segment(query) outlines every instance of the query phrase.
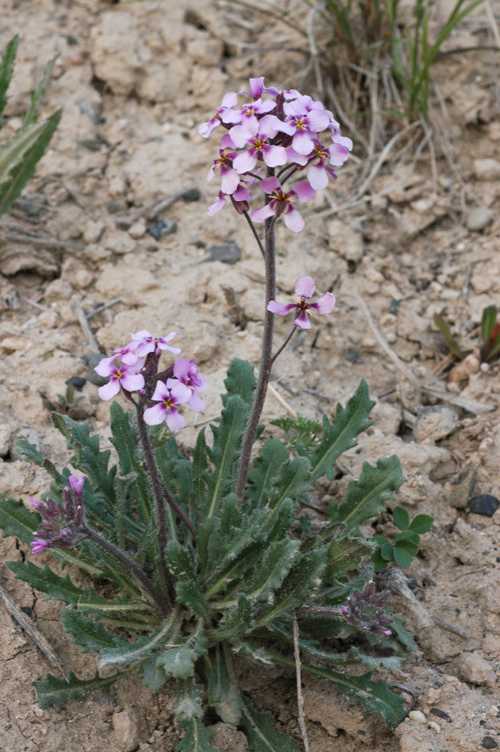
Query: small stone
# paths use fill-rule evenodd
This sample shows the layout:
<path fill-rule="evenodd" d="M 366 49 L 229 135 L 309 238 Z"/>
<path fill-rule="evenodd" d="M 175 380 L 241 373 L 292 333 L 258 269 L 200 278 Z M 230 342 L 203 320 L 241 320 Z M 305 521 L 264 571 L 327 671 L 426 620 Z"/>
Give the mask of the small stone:
<path fill-rule="evenodd" d="M 87 353 L 82 356 L 82 360 L 88 365 L 88 371 L 84 378 L 91 383 L 98 387 L 102 386 L 108 382 L 108 377 L 103 377 L 95 372 L 95 368 L 104 357 L 107 357 L 102 353 Z"/>
<path fill-rule="evenodd" d="M 73 290 L 71 285 L 66 281 L 60 278 L 52 281 L 47 287 L 44 295 L 45 303 L 48 304 L 53 302 L 57 302 L 61 300 L 70 300 Z"/>
<path fill-rule="evenodd" d="M 86 382 L 85 378 L 78 376 L 73 376 L 65 381 L 65 385 L 72 386 L 78 391 L 82 391 L 83 388 Z"/>
<path fill-rule="evenodd" d="M 118 255 L 124 255 L 132 252 L 135 248 L 135 242 L 129 237 L 127 233 L 119 231 L 107 233 L 103 244 L 106 250 L 108 250 Z"/>
<path fill-rule="evenodd" d="M 486 749 L 497 749 L 499 745 L 497 741 L 492 737 L 488 735 L 487 735 L 482 739 L 481 744 L 481 746 Z"/>
<path fill-rule="evenodd" d="M 479 180 L 497 180 L 500 176 L 500 162 L 491 158 L 486 158 L 484 159 L 475 159 L 473 165 L 475 177 Z"/>
<path fill-rule="evenodd" d="M 430 721 L 428 724 L 428 728 L 436 733 L 440 733 L 441 731 L 441 726 L 435 722 L 434 721 Z"/>
<path fill-rule="evenodd" d="M 465 682 L 476 685 L 487 685 L 492 686 L 495 682 L 495 673 L 490 663 L 481 656 L 474 653 L 468 653 L 463 656 L 460 667 L 460 678 Z"/>
<path fill-rule="evenodd" d="M 235 241 L 229 241 L 222 245 L 213 245 L 209 246 L 208 251 L 211 261 L 219 261 L 228 264 L 234 264 L 241 260 L 241 250 Z"/>
<path fill-rule="evenodd" d="M 147 231 L 154 239 L 158 241 L 162 237 L 167 235 L 176 234 L 178 227 L 176 222 L 172 220 L 165 220 L 161 219 L 154 223 Z"/>
<path fill-rule="evenodd" d="M 188 203 L 191 202 L 195 202 L 199 201 L 201 197 L 201 193 L 199 189 L 194 187 L 185 191 L 182 197 L 184 202 Z"/>
<path fill-rule="evenodd" d="M 142 237 L 146 234 L 146 226 L 144 221 L 140 220 L 136 222 L 129 228 L 128 233 L 132 239 L 138 239 Z"/>
<path fill-rule="evenodd" d="M 341 220 L 337 219 L 332 221 L 328 224 L 329 246 L 330 250 L 335 251 L 342 255 L 345 259 L 356 263 L 360 261 L 363 255 L 364 250 L 362 237 L 360 233 L 355 231 Z"/>
<path fill-rule="evenodd" d="M 422 723 L 422 724 L 427 722 L 427 720 L 424 714 L 420 711 L 410 711 L 409 716 L 410 720 L 414 721 L 418 723 Z"/>
<path fill-rule="evenodd" d="M 72 275 L 71 280 L 74 287 L 78 289 L 87 289 L 94 280 L 94 275 L 86 269 L 80 268 Z"/>
<path fill-rule="evenodd" d="M 473 354 L 470 354 L 451 369 L 448 378 L 449 382 L 458 382 L 468 379 L 479 371 L 480 365 L 479 359 Z"/>
<path fill-rule="evenodd" d="M 469 211 L 466 220 L 466 226 L 470 231 L 479 232 L 485 229 L 489 225 L 492 220 L 491 212 L 485 207 L 477 207 Z"/>
<path fill-rule="evenodd" d="M 122 752 L 133 752 L 137 747 L 140 741 L 139 732 L 139 726 L 136 712 L 131 708 L 126 708 L 124 711 L 113 713 L 112 720 L 114 733 L 118 743 Z"/>
<path fill-rule="evenodd" d="M 83 235 L 84 241 L 87 243 L 94 243 L 98 242 L 104 232 L 105 226 L 103 222 L 89 220 L 86 224 Z"/>
<path fill-rule="evenodd" d="M 438 404 L 438 405 L 423 407 L 418 411 L 416 420 L 413 431 L 416 441 L 419 443 L 427 439 L 434 441 L 441 439 L 450 434 L 456 427 L 458 423 L 458 417 L 456 412 L 451 408 L 445 405 Z"/>
<path fill-rule="evenodd" d="M 469 509 L 473 513 L 489 517 L 493 517 L 500 505 L 499 500 L 494 496 L 490 494 L 480 494 L 480 495 L 470 498 L 468 503 Z"/>
<path fill-rule="evenodd" d="M 109 202 L 108 201 L 107 207 L 106 207 L 109 214 L 113 214 L 117 212 L 119 209 L 119 207 L 117 203 L 113 201 Z"/>
<path fill-rule="evenodd" d="M 0 457 L 5 457 L 8 453 L 10 448 L 12 432 L 10 426 L 5 423 L 0 423 Z"/>

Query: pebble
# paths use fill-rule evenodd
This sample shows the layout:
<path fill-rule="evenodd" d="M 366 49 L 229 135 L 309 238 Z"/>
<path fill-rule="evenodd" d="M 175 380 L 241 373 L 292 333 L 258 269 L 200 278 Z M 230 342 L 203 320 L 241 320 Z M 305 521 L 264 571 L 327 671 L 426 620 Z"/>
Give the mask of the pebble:
<path fill-rule="evenodd" d="M 241 249 L 235 241 L 229 241 L 222 245 L 211 245 L 208 249 L 209 256 L 211 261 L 220 261 L 227 264 L 234 264 L 241 260 Z"/>
<path fill-rule="evenodd" d="M 427 721 L 426 716 L 420 711 L 410 711 L 409 716 L 410 720 L 412 720 L 418 723 L 426 723 Z"/>
<path fill-rule="evenodd" d="M 103 222 L 90 220 L 86 224 L 84 229 L 83 236 L 86 243 L 94 243 L 98 242 L 102 235 L 105 229 L 105 226 Z"/>
<path fill-rule="evenodd" d="M 438 404 L 438 405 L 423 407 L 418 411 L 413 431 L 416 441 L 419 443 L 427 439 L 434 441 L 441 439 L 450 434 L 456 427 L 458 423 L 458 417 L 456 411 L 445 405 Z"/>
<path fill-rule="evenodd" d="M 112 719 L 114 734 L 122 752 L 133 752 L 137 747 L 140 742 L 137 715 L 132 708 L 126 708 L 125 710 L 113 713 Z"/>
<path fill-rule="evenodd" d="M 497 180 L 500 176 L 500 162 L 491 158 L 486 158 L 484 159 L 475 159 L 473 165 L 475 177 L 479 180 Z"/>
<path fill-rule="evenodd" d="M 434 721 L 430 721 L 428 724 L 428 728 L 436 733 L 440 733 L 441 731 L 441 726 L 435 722 Z"/>
<path fill-rule="evenodd" d="M 481 744 L 481 746 L 486 749 L 497 749 L 498 747 L 498 742 L 492 737 L 488 735 L 487 735 L 482 739 Z"/>
<path fill-rule="evenodd" d="M 466 653 L 463 657 L 460 666 L 460 678 L 465 682 L 476 685 L 485 685 L 492 686 L 495 682 L 495 673 L 490 663 L 484 658 L 474 653 Z"/>
<path fill-rule="evenodd" d="M 10 426 L 4 423 L 0 425 L 0 457 L 5 457 L 8 453 L 10 448 L 11 442 L 12 431 Z"/>
<path fill-rule="evenodd" d="M 88 371 L 84 378 L 91 383 L 97 386 L 102 386 L 107 383 L 109 377 L 103 377 L 95 372 L 95 368 L 102 359 L 107 356 L 102 353 L 87 353 L 82 356 L 82 360 L 88 365 Z"/>
<path fill-rule="evenodd" d="M 176 222 L 172 220 L 165 220 L 161 219 L 156 222 L 148 228 L 147 232 L 156 240 L 158 240 L 162 237 L 167 235 L 176 234 L 178 227 Z"/>
<path fill-rule="evenodd" d="M 485 229 L 489 225 L 492 220 L 491 212 L 485 207 L 477 207 L 470 210 L 466 219 L 466 226 L 470 231 L 479 232 Z"/>
<path fill-rule="evenodd" d="M 480 494 L 480 495 L 470 498 L 468 502 L 469 510 L 473 513 L 489 517 L 493 517 L 500 505 L 499 500 L 494 496 L 490 494 Z"/>
<path fill-rule="evenodd" d="M 128 233 L 132 239 L 138 239 L 142 237 L 146 234 L 146 226 L 143 220 L 140 220 L 136 222 L 129 228 Z"/>
<path fill-rule="evenodd" d="M 74 387 L 78 391 L 82 391 L 83 388 L 86 382 L 85 378 L 78 376 L 73 376 L 68 379 L 65 382 L 66 385 Z"/>
<path fill-rule="evenodd" d="M 183 201 L 187 203 L 199 201 L 201 197 L 201 193 L 199 189 L 195 187 L 192 187 L 184 192 L 182 197 Z"/>

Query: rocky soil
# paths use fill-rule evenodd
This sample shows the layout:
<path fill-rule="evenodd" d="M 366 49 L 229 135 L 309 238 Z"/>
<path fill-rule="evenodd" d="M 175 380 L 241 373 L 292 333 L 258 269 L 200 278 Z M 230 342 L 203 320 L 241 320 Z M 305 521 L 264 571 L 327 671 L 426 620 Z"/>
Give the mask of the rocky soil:
<path fill-rule="evenodd" d="M 266 421 L 283 415 L 285 407 L 314 419 L 346 400 L 364 376 L 377 400 L 373 427 L 361 437 L 360 451 L 343 458 L 342 478 L 320 489 L 321 504 L 339 496 L 364 462 L 398 454 L 407 480 L 396 501 L 410 512 L 431 514 L 435 520 L 405 581 L 392 582 L 391 610 L 404 618 L 418 648 L 392 680 L 410 689 L 408 718 L 394 733 L 326 686 L 304 678 L 305 709 L 312 752 L 469 752 L 500 748 L 500 510 L 485 494 L 500 498 L 499 363 L 479 364 L 481 314 L 485 305 L 500 304 L 500 140 L 498 72 L 491 52 L 445 57 L 434 68 L 443 104 L 430 142 L 420 130 L 411 144 L 401 140 L 363 187 L 361 150 L 339 172 L 339 181 L 306 210 L 307 231 L 295 237 L 281 225 L 278 231 L 280 300 L 292 292 L 296 276 L 311 274 L 322 291 L 333 288 L 339 302 L 333 315 L 302 336 L 280 357 L 264 413 Z M 224 371 L 234 355 L 258 362 L 264 270 L 248 226 L 228 208 L 211 220 L 205 213 L 217 190 L 205 177 L 218 145 L 197 136 L 197 126 L 214 112 L 226 90 L 242 90 L 248 76 L 264 75 L 273 85 L 303 87 L 304 43 L 288 26 L 271 28 L 265 16 L 214 0 L 114 3 L 95 0 L 3 0 L 0 48 L 18 31 L 22 38 L 4 133 L 12 132 L 49 57 L 60 53 L 43 109 L 47 115 L 62 106 L 62 123 L 23 198 L 0 227 L 0 490 L 18 499 L 45 491 L 47 475 L 15 455 L 14 440 L 27 437 L 55 462 L 67 461 L 66 449 L 41 401 L 65 393 L 67 379 L 93 374 L 86 354 L 124 345 L 133 331 L 182 332 L 183 355 L 196 358 L 208 382 L 206 419 L 217 415 Z M 134 752 L 171 752 L 179 742 L 167 689 L 153 696 L 136 677 L 60 711 L 38 708 L 31 682 L 54 670 L 0 601 L 0 751 L 5 752 Z M 57 622 L 58 606 L 19 581 L 0 563 L 0 584 L 49 641 L 63 664 L 83 677 L 94 673 L 94 660 L 71 645 Z M 293 674 L 274 669 L 242 676 L 258 707 L 300 743 Z M 99 401 L 95 383 L 84 382 L 81 405 L 96 431 L 106 437 L 110 404 Z M 485 12 L 479 8 L 453 39 L 451 46 L 491 45 Z M 432 319 L 441 314 L 470 356 L 457 372 Z M 245 737 L 230 726 L 217 724 L 215 747 L 232 752 L 245 751 Z M 30 552 L 13 538 L 0 539 L 0 562 L 24 558 Z M 96 343 L 89 341 L 78 321 L 75 304 L 87 313 L 114 302 L 89 320 Z M 395 529 L 389 512 L 375 521 L 369 533 L 391 535 Z M 187 447 L 194 441 L 196 426 L 189 426 L 180 437 Z M 183 194 L 158 212 L 158 202 L 178 192 Z M 258 41 L 260 52 L 238 56 Z M 279 321 L 278 336 L 287 334 L 286 323 Z M 376 328 L 368 326 L 363 300 Z M 500 3 L 489 3 L 499 20 Z M 291 9 L 304 13 L 298 0 Z"/>

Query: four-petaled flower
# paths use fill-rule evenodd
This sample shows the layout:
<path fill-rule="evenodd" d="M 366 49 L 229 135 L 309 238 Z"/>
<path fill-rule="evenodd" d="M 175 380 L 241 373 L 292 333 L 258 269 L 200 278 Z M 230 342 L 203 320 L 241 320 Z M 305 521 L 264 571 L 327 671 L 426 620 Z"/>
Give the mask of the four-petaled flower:
<path fill-rule="evenodd" d="M 95 369 L 96 372 L 103 377 L 110 376 L 108 383 L 99 388 L 98 392 L 101 399 L 106 400 L 110 399 L 120 392 L 120 387 L 129 392 L 136 391 L 142 389 L 145 384 L 143 375 L 139 373 L 142 367 L 142 362 L 138 361 L 134 365 L 116 364 L 114 355 L 111 357 L 102 359 Z"/>
<path fill-rule="evenodd" d="M 293 323 L 293 325 L 302 329 L 307 329 L 311 328 L 311 324 L 308 318 L 308 311 L 314 310 L 320 314 L 327 314 L 332 312 L 335 304 L 335 296 L 329 292 L 325 293 L 319 300 L 314 303 L 307 303 L 307 299 L 313 295 L 315 290 L 315 282 L 310 276 L 303 276 L 296 279 L 295 292 L 299 299 L 298 303 L 284 304 L 280 304 L 275 301 L 270 301 L 266 309 L 277 315 L 287 315 L 291 310 L 296 309 L 297 315 Z"/>
<path fill-rule="evenodd" d="M 157 425 L 165 421 L 172 432 L 180 431 L 185 426 L 185 418 L 179 412 L 177 406 L 187 402 L 192 398 L 192 390 L 178 380 L 172 388 L 168 388 L 164 382 L 158 380 L 155 391 L 152 396 L 152 400 L 159 403 L 146 409 L 144 413 L 144 420 L 149 425 Z"/>
<path fill-rule="evenodd" d="M 183 384 L 190 390 L 191 394 L 190 398 L 187 403 L 190 408 L 201 413 L 204 409 L 205 405 L 197 393 L 206 390 L 208 385 L 205 379 L 199 373 L 198 367 L 195 364 L 195 359 L 187 360 L 183 358 L 179 358 L 175 361 L 173 370 L 175 378 L 168 378 L 166 384 L 167 388 L 173 389 L 179 382 Z"/>
<path fill-rule="evenodd" d="M 291 230 L 295 232 L 300 232 L 304 226 L 304 221 L 301 215 L 294 206 L 295 201 L 304 202 L 310 200 L 315 196 L 315 191 L 307 181 L 302 181 L 298 183 L 289 191 L 285 193 L 277 177 L 271 177 L 261 181 L 260 188 L 270 196 L 270 202 L 262 208 L 253 211 L 251 216 L 256 222 L 261 222 L 273 215 L 279 216 L 284 215 L 284 221 L 286 226 Z"/>
<path fill-rule="evenodd" d="M 30 543 L 33 555 L 50 547 L 69 548 L 73 547 L 78 540 L 84 520 L 83 502 L 82 497 L 84 481 L 84 477 L 78 478 L 70 475 L 69 479 L 70 487 L 66 486 L 64 490 L 64 504 L 57 502 L 50 498 L 43 503 L 30 496 L 30 500 L 42 517 L 42 522 L 34 533 L 34 540 Z"/>
<path fill-rule="evenodd" d="M 237 155 L 233 161 L 233 166 L 240 174 L 252 171 L 261 158 L 269 168 L 284 165 L 287 160 L 285 147 L 268 143 L 269 140 L 273 139 L 281 128 L 282 124 L 275 115 L 266 115 L 259 121 L 250 121 L 244 125 L 237 125 L 232 128 L 229 133 L 233 142 L 237 148 L 250 147 L 245 151 Z"/>
<path fill-rule="evenodd" d="M 135 351 L 140 358 L 152 352 L 159 355 L 161 350 L 167 350 L 175 354 L 180 353 L 180 348 L 171 347 L 167 343 L 177 336 L 178 332 L 172 332 L 165 338 L 159 337 L 155 337 L 146 330 L 142 330 L 139 332 L 131 335 L 133 342 L 130 344 L 135 346 Z"/>

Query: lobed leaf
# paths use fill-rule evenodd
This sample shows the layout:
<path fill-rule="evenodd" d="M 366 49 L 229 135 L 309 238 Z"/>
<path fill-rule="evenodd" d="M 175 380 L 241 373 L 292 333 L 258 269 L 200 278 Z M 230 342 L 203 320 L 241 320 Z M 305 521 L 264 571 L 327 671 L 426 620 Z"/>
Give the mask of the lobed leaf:
<path fill-rule="evenodd" d="M 259 453 L 258 457 L 254 461 L 249 473 L 249 486 L 246 490 L 245 494 L 246 498 L 250 499 L 257 508 L 265 505 L 271 493 L 275 479 L 281 467 L 288 460 L 288 452 L 284 444 L 277 439 L 271 437 L 267 439 L 266 443 Z"/>
<path fill-rule="evenodd" d="M 178 623 L 178 607 L 172 613 L 168 620 L 152 633 L 138 640 L 134 643 L 128 643 L 124 646 L 119 648 L 107 648 L 100 653 L 99 665 L 102 667 L 113 664 L 120 664 L 133 663 L 149 656 L 159 646 L 170 640 L 175 638 L 179 628 Z"/>
<path fill-rule="evenodd" d="M 254 369 L 248 361 L 237 358 L 233 358 L 227 372 L 227 376 L 224 382 L 226 389 L 226 394 L 222 396 L 223 405 L 226 406 L 230 397 L 237 394 L 249 408 L 252 405 L 254 392 L 256 387 L 256 379 L 254 373 Z"/>
<path fill-rule="evenodd" d="M 241 718 L 240 695 L 234 684 L 230 681 L 223 656 L 220 647 L 216 645 L 216 649 L 213 653 L 213 659 L 208 674 L 208 680 L 207 687 L 209 704 L 214 707 L 218 715 L 223 722 L 237 726 Z"/>
<path fill-rule="evenodd" d="M 356 538 L 341 537 L 333 541 L 328 545 L 327 554 L 327 563 L 324 575 L 326 579 L 332 581 L 357 568 L 365 557 L 371 554 L 373 550 L 371 546 L 364 539 Z"/>
<path fill-rule="evenodd" d="M 241 725 L 247 733 L 248 739 L 248 749 L 252 752 L 297 752 L 297 748 L 294 746 L 292 738 L 287 735 L 280 734 L 271 727 L 269 720 L 269 716 L 258 713 L 253 707 L 250 701 L 246 696 L 242 695 L 242 714 Z"/>
<path fill-rule="evenodd" d="M 87 618 L 77 611 L 69 608 L 64 608 L 61 612 L 61 619 L 65 627 L 65 631 L 73 637 L 72 641 L 81 647 L 83 653 L 92 652 L 98 653 L 106 648 L 111 648 L 122 647 L 128 644 L 124 638 L 117 635 L 112 634 L 106 630 L 102 623 L 94 619 Z"/>
<path fill-rule="evenodd" d="M 198 718 L 194 718 L 180 722 L 178 727 L 186 730 L 183 740 L 176 748 L 180 752 L 217 752 L 213 746 L 211 746 L 210 741 L 214 733 L 212 729 L 207 729 Z"/>
<path fill-rule="evenodd" d="M 200 719 L 204 714 L 204 708 L 202 704 L 203 688 L 195 682 L 197 681 L 192 677 L 178 679 L 177 690 L 175 696 L 174 711 L 176 716 L 187 720 Z"/>
<path fill-rule="evenodd" d="M 59 711 L 67 701 L 74 699 L 81 700 L 90 692 L 96 690 L 102 690 L 108 687 L 121 678 L 135 670 L 135 667 L 132 668 L 106 677 L 100 677 L 98 671 L 92 679 L 81 680 L 77 677 L 74 672 L 70 672 L 70 676 L 69 681 L 55 677 L 49 674 L 45 680 L 37 681 L 32 683 L 36 690 L 38 705 L 42 708 L 53 706 Z"/>
<path fill-rule="evenodd" d="M 3 537 L 14 536 L 18 538 L 25 543 L 32 541 L 34 532 L 38 527 L 42 518 L 38 512 L 31 512 L 26 508 L 21 500 L 5 499 L 5 493 L 0 493 L 0 527 L 3 531 Z"/>

